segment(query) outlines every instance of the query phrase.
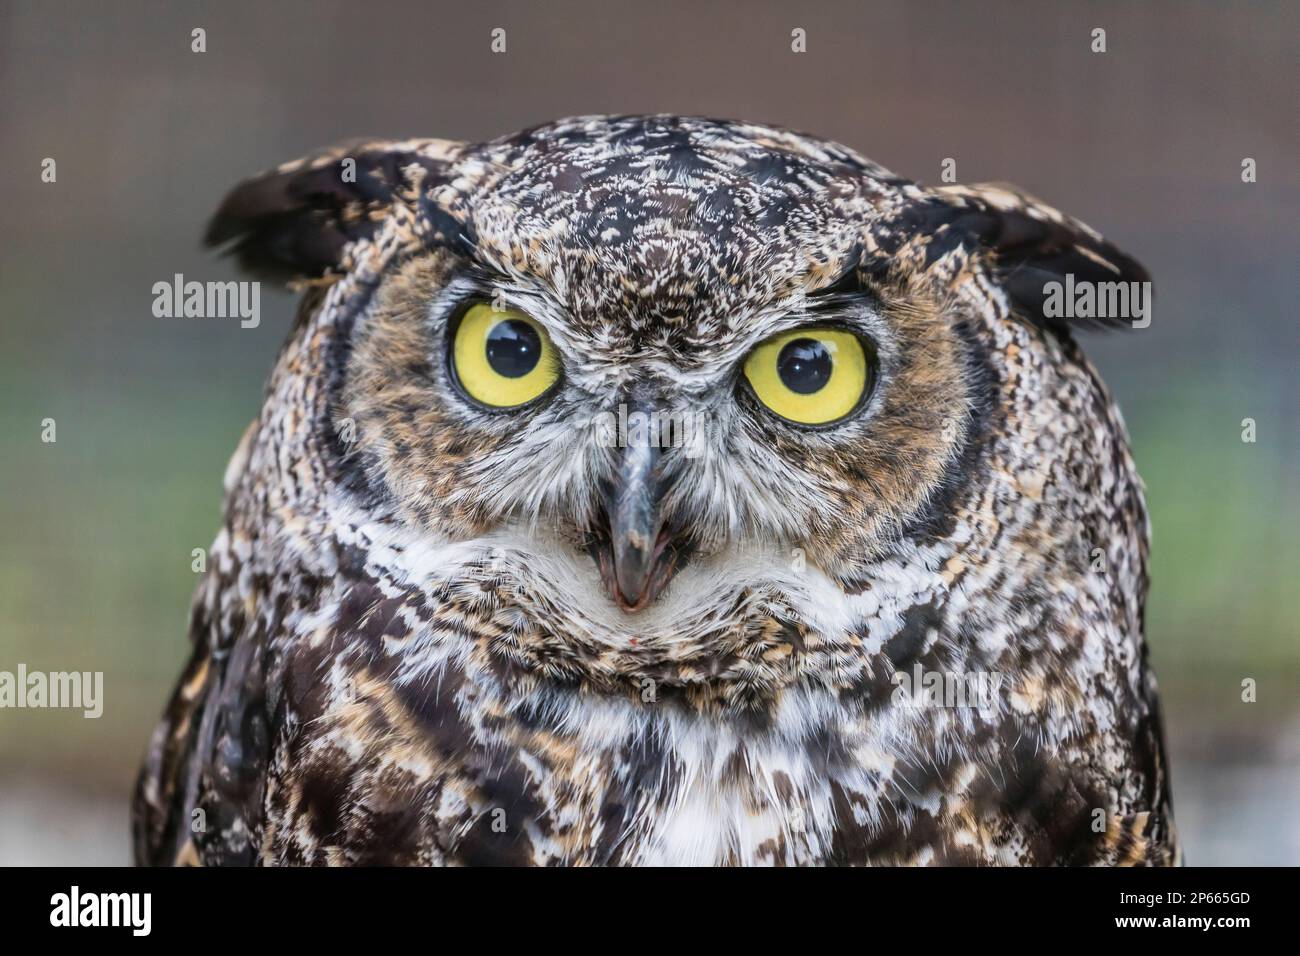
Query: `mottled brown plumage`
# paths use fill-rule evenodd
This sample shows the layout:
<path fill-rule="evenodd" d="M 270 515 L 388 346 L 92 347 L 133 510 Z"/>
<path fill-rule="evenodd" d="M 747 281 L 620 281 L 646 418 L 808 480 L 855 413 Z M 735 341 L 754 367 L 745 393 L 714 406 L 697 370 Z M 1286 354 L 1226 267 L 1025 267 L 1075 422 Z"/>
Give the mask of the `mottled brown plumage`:
<path fill-rule="evenodd" d="M 1078 281 L 1145 281 L 1145 272 L 1089 228 L 1005 187 L 918 187 L 830 142 L 766 127 L 675 117 L 597 117 L 562 121 L 489 143 L 355 143 L 249 181 L 229 197 L 208 233 L 261 275 L 292 276 L 307 286 L 299 318 L 272 375 L 263 410 L 228 469 L 225 521 L 193 610 L 194 655 L 151 746 L 134 805 L 137 859 L 148 863 L 927 864 L 1172 863 L 1177 856 L 1155 692 L 1142 635 L 1147 546 L 1146 513 L 1119 414 L 1062 320 L 1044 313 L 1043 284 L 1070 273 Z M 767 411 L 739 370 L 756 345 L 785 330 L 831 324 L 869 343 L 874 381 L 853 413 L 825 427 L 799 427 Z M 625 403 L 705 416 L 701 447 L 664 449 L 649 473 L 664 529 L 639 609 L 621 599 L 612 508 L 632 450 L 600 440 L 598 415 Z M 467 401 L 448 365 L 449 337 L 467 302 L 490 300 L 535 317 L 564 360 L 561 380 L 542 398 L 506 412 Z M 980 704 L 907 698 L 899 674 L 996 681 Z"/>

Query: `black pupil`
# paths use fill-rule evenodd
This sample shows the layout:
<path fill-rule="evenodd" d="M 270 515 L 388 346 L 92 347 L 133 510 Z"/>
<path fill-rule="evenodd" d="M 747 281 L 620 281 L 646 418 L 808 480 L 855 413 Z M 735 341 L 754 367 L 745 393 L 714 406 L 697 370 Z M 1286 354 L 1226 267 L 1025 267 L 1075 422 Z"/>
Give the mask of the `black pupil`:
<path fill-rule="evenodd" d="M 832 359 L 829 351 L 823 343 L 814 339 L 800 338 L 790 342 L 781 349 L 777 359 L 777 372 L 783 384 L 792 391 L 801 394 L 812 394 L 823 388 L 830 379 L 832 372 Z"/>
<path fill-rule="evenodd" d="M 525 321 L 509 319 L 498 323 L 487 333 L 486 350 L 488 362 L 495 371 L 504 377 L 517 378 L 525 376 L 537 366 L 541 353 L 541 340 L 536 330 Z"/>

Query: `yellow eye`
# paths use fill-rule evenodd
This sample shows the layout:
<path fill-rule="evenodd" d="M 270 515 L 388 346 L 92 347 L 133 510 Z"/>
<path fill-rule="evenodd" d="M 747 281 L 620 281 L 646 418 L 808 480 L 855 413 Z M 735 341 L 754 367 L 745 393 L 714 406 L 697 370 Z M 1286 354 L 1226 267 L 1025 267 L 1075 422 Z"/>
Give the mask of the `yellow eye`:
<path fill-rule="evenodd" d="M 542 326 L 524 312 L 510 308 L 498 310 L 488 303 L 472 305 L 464 314 L 456 327 L 452 353 L 452 364 L 456 380 L 469 397 L 485 405 L 500 408 L 520 406 L 544 394 L 559 379 L 560 367 L 557 352 Z"/>
<path fill-rule="evenodd" d="M 744 373 L 757 398 L 774 413 L 796 423 L 815 425 L 833 422 L 846 416 L 858 406 L 867 390 L 871 370 L 862 341 L 850 332 L 828 328 L 803 328 L 780 334 L 758 346 L 745 361 Z"/>

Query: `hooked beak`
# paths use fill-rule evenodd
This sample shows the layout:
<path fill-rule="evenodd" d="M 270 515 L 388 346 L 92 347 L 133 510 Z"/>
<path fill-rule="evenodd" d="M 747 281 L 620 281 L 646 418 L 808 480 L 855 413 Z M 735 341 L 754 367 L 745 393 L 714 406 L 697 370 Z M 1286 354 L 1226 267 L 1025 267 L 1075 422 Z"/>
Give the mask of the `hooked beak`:
<path fill-rule="evenodd" d="M 664 486 L 661 471 L 661 450 L 643 435 L 637 441 L 630 440 L 622 449 L 617 471 L 605 494 L 605 509 L 608 520 L 608 549 L 596 549 L 595 557 L 614 602 L 625 611 L 637 611 L 651 603 L 662 591 L 687 555 L 688 548 L 665 529 L 661 509 Z"/>
<path fill-rule="evenodd" d="M 647 445 L 627 447 L 624 451 L 617 476 L 606 503 L 615 581 L 621 603 L 633 609 L 642 605 L 652 573 L 661 526 L 658 468 L 660 449 Z"/>

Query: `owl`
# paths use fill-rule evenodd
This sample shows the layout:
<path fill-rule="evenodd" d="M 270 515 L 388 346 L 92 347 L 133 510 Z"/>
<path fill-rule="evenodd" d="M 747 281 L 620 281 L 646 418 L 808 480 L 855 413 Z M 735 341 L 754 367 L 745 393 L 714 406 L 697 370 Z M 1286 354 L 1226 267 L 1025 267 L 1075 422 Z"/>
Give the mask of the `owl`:
<path fill-rule="evenodd" d="M 224 519 L 192 608 L 190 659 L 152 740 L 133 801 L 134 855 L 142 864 L 881 865 L 1173 864 L 1179 861 L 1156 690 L 1143 637 L 1149 532 L 1143 497 L 1119 411 L 1072 335 L 1076 325 L 1126 322 L 1070 318 L 1048 304 L 1050 287 L 1147 282 L 1145 270 L 1088 227 L 1008 186 L 919 186 L 830 141 L 767 126 L 662 115 L 569 118 L 479 145 L 432 139 L 348 143 L 239 184 L 216 213 L 206 237 L 256 276 L 301 289 L 301 306 L 254 420 L 225 471 Z"/>

